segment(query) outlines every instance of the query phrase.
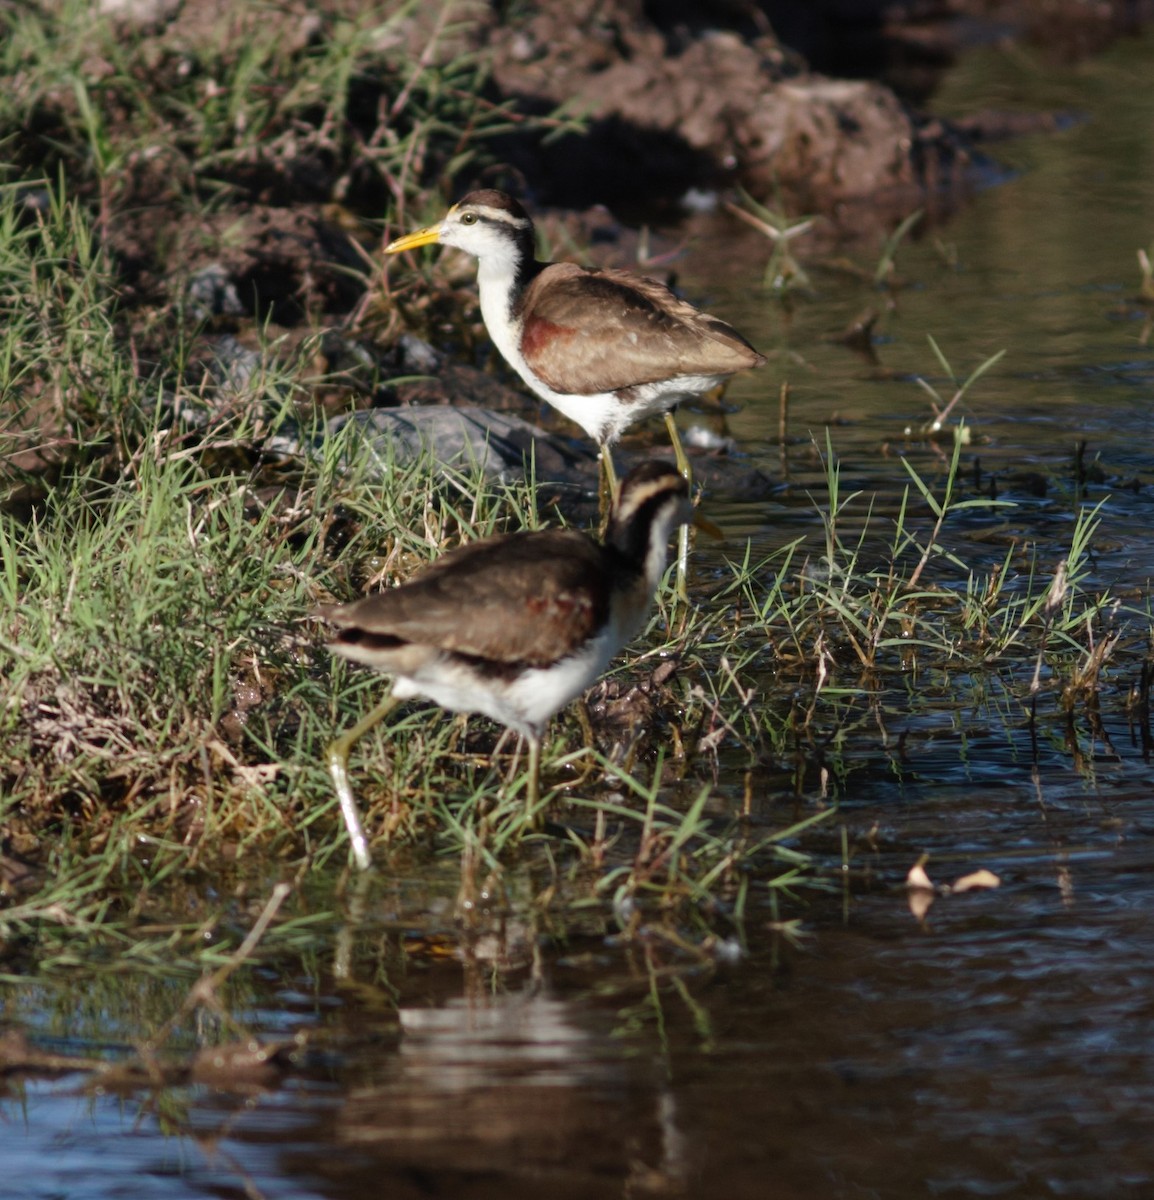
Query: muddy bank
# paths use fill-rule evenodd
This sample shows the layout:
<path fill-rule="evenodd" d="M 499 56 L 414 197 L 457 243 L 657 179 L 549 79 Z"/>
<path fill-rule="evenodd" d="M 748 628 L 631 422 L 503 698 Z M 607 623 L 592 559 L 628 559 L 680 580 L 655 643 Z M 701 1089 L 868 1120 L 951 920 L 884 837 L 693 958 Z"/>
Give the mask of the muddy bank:
<path fill-rule="evenodd" d="M 958 56 L 974 45 L 1022 40 L 1063 58 L 1085 55 L 1138 28 L 1154 9 L 1149 3 L 973 3 L 884 4 L 877 0 L 828 0 L 815 4 L 781 0 L 722 6 L 706 3 L 645 4 L 638 0 L 539 0 L 507 17 L 498 6 L 488 6 L 473 35 L 476 46 L 494 54 L 493 79 L 500 97 L 530 112 L 560 107 L 589 121 L 586 133 L 550 140 L 509 138 L 507 159 L 543 203 L 580 207 L 603 202 L 628 212 L 676 204 L 687 190 L 739 184 L 759 200 L 771 200 L 793 212 L 821 212 L 852 228 L 890 221 L 916 207 L 944 209 L 959 201 L 986 166 L 976 141 L 1048 127 L 1052 117 L 992 114 L 962 126 L 927 118 L 918 108 Z"/>

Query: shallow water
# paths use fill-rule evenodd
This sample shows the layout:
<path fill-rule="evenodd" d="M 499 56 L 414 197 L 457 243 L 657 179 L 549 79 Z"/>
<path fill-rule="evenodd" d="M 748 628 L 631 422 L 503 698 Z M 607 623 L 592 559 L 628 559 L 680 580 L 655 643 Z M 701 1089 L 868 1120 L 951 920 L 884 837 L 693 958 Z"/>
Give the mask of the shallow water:
<path fill-rule="evenodd" d="M 1078 442 L 1085 441 L 1084 463 L 1099 467 L 1109 486 L 1091 490 L 1091 499 L 1110 495 L 1106 513 L 1119 532 L 1116 577 L 1140 584 L 1151 574 L 1142 527 L 1150 519 L 1150 440 L 1154 427 L 1154 311 L 1133 301 L 1140 287 L 1136 251 L 1154 244 L 1154 156 L 1150 153 L 1151 97 L 1146 83 L 1152 51 L 1149 36 L 1078 67 L 1060 70 L 1015 53 L 979 52 L 948 78 L 936 104 L 947 115 L 983 109 L 1044 109 L 1071 114 L 1071 124 L 1058 134 L 993 144 L 989 149 L 1008 170 L 1003 182 L 982 191 L 964 211 L 946 222 L 926 225 L 897 252 L 897 275 L 906 285 L 889 297 L 835 270 L 812 270 L 813 295 L 782 310 L 762 295 L 728 293 L 723 311 L 773 358 L 766 370 L 736 381 L 730 397 L 742 406 L 727 422 L 742 451 L 791 484 L 787 501 L 822 483 L 816 451 L 824 452 L 826 424 L 849 489 L 891 492 L 908 482 L 895 456 L 905 453 L 920 471 L 932 472 L 939 453 L 915 434 L 932 418 L 921 376 L 947 398 L 953 391 L 927 339 L 933 337 L 960 379 L 1001 350 L 1005 357 L 976 383 L 954 415 L 964 415 L 975 442 L 963 464 L 978 463 L 986 490 L 993 478 L 998 495 L 1025 502 L 1012 519 L 1054 518 L 1074 488 L 1072 464 Z M 839 336 L 868 309 L 877 313 L 873 363 L 838 342 Z M 760 234 L 728 229 L 731 278 L 747 277 Z M 843 257 L 872 274 L 881 239 L 846 247 Z M 791 385 L 787 453 L 778 451 L 780 383 Z M 1048 505 L 1036 504 L 1040 474 L 1047 484 Z M 771 545 L 783 514 L 771 511 Z"/>
<path fill-rule="evenodd" d="M 1020 677 L 923 669 L 883 693 L 845 699 L 842 740 L 806 760 L 806 804 L 816 802 L 825 765 L 845 828 L 813 836 L 838 885 L 800 908 L 810 936 L 796 949 L 772 932 L 767 898 L 752 899 L 745 959 L 705 971 L 660 945 L 621 946 L 593 928 L 560 942 L 545 930 L 495 923 L 459 958 L 442 955 L 429 929 L 451 930 L 452 871 L 411 888 L 376 880 L 361 921 L 316 962 L 248 972 L 227 1007 L 242 1028 L 273 1040 L 305 1035 L 288 1071 L 254 1075 L 248 1088 L 183 1081 L 159 1092 L 90 1093 L 85 1075 L 6 1079 L 0 1098 L 0 1195 L 27 1198 L 713 1195 L 736 1197 L 1143 1197 L 1154 1195 L 1154 816 L 1148 730 L 1125 715 L 1130 673 L 1107 677 L 1099 709 L 1029 723 Z M 938 102 L 943 112 L 1022 104 L 1084 115 L 1062 133 L 994 147 L 1015 174 L 900 251 L 897 303 L 841 273 L 815 269 L 813 294 L 782 306 L 744 286 L 762 243 L 725 223 L 726 245 L 695 245 L 681 280 L 775 355 L 769 368 L 736 384 L 728 427 L 740 454 L 776 481 L 769 500 L 732 501 L 710 514 L 766 552 L 799 535 L 817 537 L 826 421 L 847 491 L 867 489 L 888 512 L 906 481 L 899 454 L 933 477 L 942 455 L 916 431 L 930 414 L 917 374 L 948 389 L 925 336 L 931 333 L 961 375 L 1001 349 L 1008 351 L 963 404 L 975 441 L 962 466 L 1019 507 L 996 518 L 1052 568 L 1064 552 L 1077 504 L 1104 501 L 1092 578 L 1144 593 L 1151 573 L 1154 363 L 1149 313 L 1136 304 L 1136 249 L 1154 242 L 1154 43 L 1149 36 L 1076 68 L 1046 67 L 1019 52 L 982 51 L 951 76 Z M 2 992 L 3 1019 L 45 1050 L 115 1059 L 179 1004 L 189 984 L 124 973 L 95 982 L 11 985 Z M 1000 889 L 939 897 L 919 920 L 902 885 L 921 852 L 938 884 L 982 866 L 1002 877 Z M 949 545 L 979 567 L 1005 552 L 985 539 L 989 516 L 948 527 Z M 879 308 L 875 364 L 831 340 L 868 306 Z M 767 786 L 753 798 L 755 817 L 785 821 L 793 800 Z M 776 444 L 780 381 L 790 381 L 789 445 Z M 177 1048 L 220 1040 L 221 1026 L 205 1016 Z M 1101 470 L 1079 483 L 1073 461 L 1080 440 Z M 867 268 L 877 247 L 845 248 Z M 323 910 L 333 898 L 305 894 L 299 903 Z"/>

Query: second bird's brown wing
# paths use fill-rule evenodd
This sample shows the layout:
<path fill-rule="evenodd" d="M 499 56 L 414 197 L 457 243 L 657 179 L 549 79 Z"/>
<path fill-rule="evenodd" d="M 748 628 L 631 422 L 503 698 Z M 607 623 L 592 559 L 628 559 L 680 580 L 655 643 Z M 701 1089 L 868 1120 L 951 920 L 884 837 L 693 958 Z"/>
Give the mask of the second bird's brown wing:
<path fill-rule="evenodd" d="M 609 618 L 610 586 L 604 570 L 604 550 L 591 539 L 575 531 L 550 530 L 515 534 L 471 544 L 449 553 L 406 584 L 327 611 L 324 615 L 342 628 L 503 663 L 544 666 L 575 651 Z"/>
<path fill-rule="evenodd" d="M 589 395 L 667 380 L 678 375 L 722 375 L 762 364 L 765 360 L 732 326 L 685 303 L 658 281 L 621 270 L 589 270 L 573 264 L 550 264 L 527 285 L 520 310 L 524 321 L 521 350 L 529 366 L 549 387 L 562 394 Z"/>

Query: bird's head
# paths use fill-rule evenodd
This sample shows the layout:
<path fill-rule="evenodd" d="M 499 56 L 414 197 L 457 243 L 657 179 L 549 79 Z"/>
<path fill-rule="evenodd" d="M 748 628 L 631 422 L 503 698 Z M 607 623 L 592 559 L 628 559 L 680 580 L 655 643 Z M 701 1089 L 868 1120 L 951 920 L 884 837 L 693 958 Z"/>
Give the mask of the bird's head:
<path fill-rule="evenodd" d="M 386 253 L 396 253 L 431 244 L 439 244 L 458 248 L 479 259 L 520 256 L 533 245 L 533 226 L 530 218 L 518 201 L 503 192 L 487 189 L 469 193 L 450 209 L 441 221 L 394 240 L 385 247 Z"/>

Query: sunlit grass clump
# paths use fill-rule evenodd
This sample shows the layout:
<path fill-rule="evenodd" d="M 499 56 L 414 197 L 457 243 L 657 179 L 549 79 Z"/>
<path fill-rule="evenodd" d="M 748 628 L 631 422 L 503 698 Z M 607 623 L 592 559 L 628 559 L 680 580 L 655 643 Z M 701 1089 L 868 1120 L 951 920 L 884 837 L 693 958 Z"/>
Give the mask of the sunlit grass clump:
<path fill-rule="evenodd" d="M 401 580 L 460 542 L 558 517 L 538 510 L 532 481 L 495 486 L 478 473 L 446 471 L 431 460 L 387 464 L 348 427 L 334 437 L 312 430 L 318 454 L 269 462 L 259 449 L 271 422 L 284 424 L 298 408 L 267 408 L 272 398 L 306 391 L 303 361 L 261 381 L 268 394 L 251 398 L 259 419 L 229 409 L 195 430 L 160 421 L 146 389 L 126 374 L 123 393 L 109 397 L 121 449 L 65 471 L 39 503 L 0 515 L 0 686 L 3 703 L 0 818 L 7 850 L 34 867 L 6 916 L 11 926 L 101 927 L 122 940 L 124 919 L 163 907 L 166 886 L 199 867 L 249 881 L 344 867 L 348 848 L 322 756 L 328 741 L 380 699 L 381 677 L 331 660 L 311 615 L 318 605 Z M 461 864 L 458 901 L 468 909 L 507 901 L 527 868 L 550 905 L 576 915 L 590 906 L 623 928 L 662 927 L 677 941 L 729 935 L 756 909 L 788 928 L 783 899 L 821 875 L 797 841 L 805 828 L 836 813 L 840 730 L 852 711 L 923 670 L 1009 671 L 1030 721 L 1048 696 L 1059 715 L 1091 705 L 1127 625 L 1110 595 L 1084 588 L 1098 512 L 1079 507 L 1063 554 L 1044 564 L 1009 550 L 1001 564 L 977 574 L 950 544 L 950 530 L 970 513 L 998 513 L 1005 502 L 968 494 L 958 471 L 965 437 L 955 436 L 951 460 L 931 479 L 908 467 L 910 482 L 896 517 L 868 515 L 847 538 L 843 522 L 868 499 L 844 494 L 831 445 L 816 541 L 789 543 L 762 562 L 742 553 L 698 587 L 688 607 L 663 591 L 649 627 L 601 690 L 558 716 L 545 739 L 546 829 L 525 818 L 522 769 L 487 721 L 453 719 L 432 706 L 408 705 L 359 747 L 352 774 L 379 867 L 406 856 L 449 856 Z M 764 779 L 781 777 L 782 764 L 810 759 L 835 768 L 817 789 L 804 770 L 775 798 Z"/>

